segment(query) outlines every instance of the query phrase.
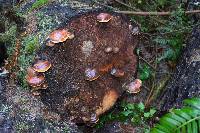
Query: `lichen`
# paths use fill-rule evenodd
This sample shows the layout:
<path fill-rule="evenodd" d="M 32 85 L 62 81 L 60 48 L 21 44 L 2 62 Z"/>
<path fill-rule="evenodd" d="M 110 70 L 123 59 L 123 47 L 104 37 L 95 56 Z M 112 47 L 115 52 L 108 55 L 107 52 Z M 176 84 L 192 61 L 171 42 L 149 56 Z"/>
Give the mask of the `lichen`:
<path fill-rule="evenodd" d="M 85 55 L 86 58 L 90 56 L 91 53 L 94 46 L 92 42 L 93 41 L 88 40 L 90 41 L 83 41 L 82 51 Z"/>

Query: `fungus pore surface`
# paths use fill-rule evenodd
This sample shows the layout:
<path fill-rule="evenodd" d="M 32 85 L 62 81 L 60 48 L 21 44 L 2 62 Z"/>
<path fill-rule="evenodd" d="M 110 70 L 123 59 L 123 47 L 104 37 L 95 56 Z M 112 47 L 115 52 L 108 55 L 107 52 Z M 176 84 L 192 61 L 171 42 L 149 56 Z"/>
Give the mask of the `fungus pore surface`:
<path fill-rule="evenodd" d="M 129 30 L 129 26 L 131 23 L 126 17 L 118 14 L 110 14 L 114 17 L 107 23 L 98 23 L 97 18 L 98 12 L 94 12 L 90 13 L 87 13 L 71 19 L 69 23 L 63 28 L 69 29 L 74 34 L 74 38 L 58 44 L 52 47 L 45 46 L 38 52 L 38 56 L 42 59 L 49 60 L 53 66 L 44 74 L 49 87 L 45 90 L 41 90 L 41 100 L 53 110 L 60 114 L 65 118 L 70 117 L 70 119 L 76 122 L 90 122 L 92 116 L 97 115 L 97 117 L 112 107 L 124 90 L 122 86 L 127 83 L 129 83 L 135 72 L 136 68 L 136 57 L 133 52 L 138 38 L 131 34 L 131 30 Z M 87 80 L 86 70 L 95 70 L 98 78 L 92 80 Z M 116 77 L 110 74 L 112 68 L 118 69 L 124 72 L 124 77 Z M 107 47 L 114 49 L 119 48 L 118 52 L 104 52 Z"/>

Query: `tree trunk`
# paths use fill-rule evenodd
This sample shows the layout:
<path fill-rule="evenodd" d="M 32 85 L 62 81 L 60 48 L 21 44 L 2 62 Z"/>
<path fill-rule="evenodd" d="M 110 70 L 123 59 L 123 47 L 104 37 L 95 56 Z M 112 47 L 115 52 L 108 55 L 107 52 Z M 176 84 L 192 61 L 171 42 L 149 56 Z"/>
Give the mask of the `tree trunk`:
<path fill-rule="evenodd" d="M 182 105 L 182 101 L 187 98 L 196 97 L 200 96 L 200 26 L 196 27 L 195 27 L 188 42 L 188 43 L 184 49 L 183 52 L 180 62 L 178 63 L 177 68 L 171 80 L 168 84 L 166 88 L 162 93 L 160 96 L 159 100 L 161 100 L 161 102 L 159 102 L 161 111 L 165 111 L 168 110 L 173 107 L 179 107 Z"/>

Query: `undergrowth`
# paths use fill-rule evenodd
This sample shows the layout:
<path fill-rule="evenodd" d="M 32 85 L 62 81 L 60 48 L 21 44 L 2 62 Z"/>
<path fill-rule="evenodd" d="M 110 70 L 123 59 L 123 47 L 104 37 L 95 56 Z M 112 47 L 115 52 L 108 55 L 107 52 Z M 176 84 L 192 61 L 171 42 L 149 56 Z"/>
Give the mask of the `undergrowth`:
<path fill-rule="evenodd" d="M 190 98 L 192 99 L 188 99 L 184 100 L 184 107 L 183 107 L 180 109 L 174 109 L 169 112 L 169 113 L 161 117 L 158 124 L 157 123 L 153 129 L 152 127 L 151 133 L 198 133 L 200 130 L 200 98 Z"/>
<path fill-rule="evenodd" d="M 156 110 L 152 108 L 150 109 L 145 109 L 145 107 L 143 103 L 138 103 L 138 104 L 122 102 L 120 105 L 118 112 L 113 112 L 115 111 L 108 113 L 108 114 L 101 117 L 97 125 L 96 124 L 96 128 L 101 128 L 106 122 L 110 122 L 115 120 L 120 121 L 124 123 L 130 123 L 134 126 L 138 126 L 143 128 L 141 130 L 148 132 L 150 130 L 150 126 L 148 126 L 147 121 L 155 114 Z"/>
<path fill-rule="evenodd" d="M 152 105 L 153 101 L 157 99 L 158 96 L 164 89 L 169 78 L 174 69 L 183 49 L 186 44 L 188 36 L 191 32 L 195 25 L 199 25 L 200 22 L 194 19 L 195 14 L 185 14 L 185 10 L 191 10 L 190 5 L 191 7 L 192 1 L 188 6 L 188 3 L 186 2 L 174 0 L 148 0 L 116 0 L 112 6 L 105 6 L 111 10 L 122 11 L 137 11 L 152 12 L 156 11 L 161 12 L 165 12 L 169 11 L 172 14 L 164 16 L 149 16 L 133 15 L 129 15 L 133 23 L 137 23 L 140 27 L 141 32 L 140 36 L 142 45 L 145 47 L 145 50 L 139 46 L 136 53 L 139 57 L 138 75 L 137 78 L 142 79 L 143 83 L 148 90 L 147 98 L 144 105 Z M 112 112 L 104 116 L 100 119 L 100 123 L 102 124 L 107 121 L 114 120 L 121 120 L 123 117 L 123 120 L 130 120 L 132 116 L 125 117 L 124 110 L 125 108 L 122 107 L 118 115 L 112 113 Z M 193 4 L 194 9 L 199 9 L 200 6 Z M 102 4 L 105 1 L 99 0 L 97 1 Z M 164 66 L 166 67 L 161 68 L 160 66 Z M 164 72 L 161 71 L 164 68 Z M 142 114 L 138 113 L 142 116 Z"/>

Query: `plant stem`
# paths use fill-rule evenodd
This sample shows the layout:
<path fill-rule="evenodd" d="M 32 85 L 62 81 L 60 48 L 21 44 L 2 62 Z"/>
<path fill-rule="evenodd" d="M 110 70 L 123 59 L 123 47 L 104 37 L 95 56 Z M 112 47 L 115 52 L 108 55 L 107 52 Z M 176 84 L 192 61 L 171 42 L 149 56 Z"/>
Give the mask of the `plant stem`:
<path fill-rule="evenodd" d="M 114 12 L 120 13 L 132 15 L 148 16 L 165 16 L 170 15 L 173 13 L 171 12 L 150 12 L 136 11 L 116 11 Z M 200 10 L 194 10 L 190 11 L 185 11 L 185 14 L 191 14 L 200 13 Z"/>

